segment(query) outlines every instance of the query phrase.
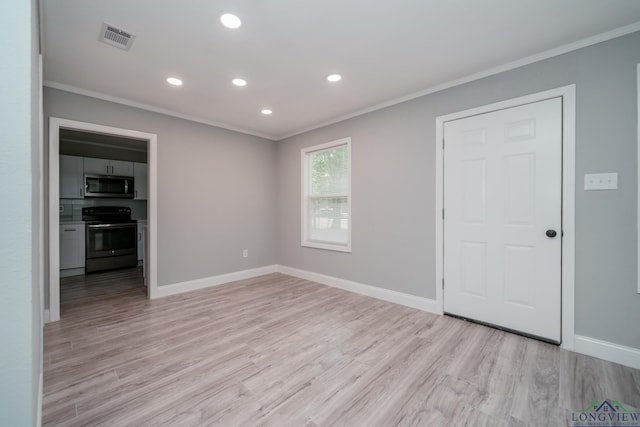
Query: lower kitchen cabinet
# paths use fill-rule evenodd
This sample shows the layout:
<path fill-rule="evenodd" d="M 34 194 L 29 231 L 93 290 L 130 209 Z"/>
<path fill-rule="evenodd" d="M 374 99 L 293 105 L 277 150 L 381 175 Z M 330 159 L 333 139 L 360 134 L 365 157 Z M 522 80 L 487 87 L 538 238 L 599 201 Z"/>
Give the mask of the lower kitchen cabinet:
<path fill-rule="evenodd" d="M 60 223 L 60 269 L 62 270 L 66 269 L 83 268 L 85 267 L 85 227 L 84 222 L 75 222 L 71 223 Z"/>

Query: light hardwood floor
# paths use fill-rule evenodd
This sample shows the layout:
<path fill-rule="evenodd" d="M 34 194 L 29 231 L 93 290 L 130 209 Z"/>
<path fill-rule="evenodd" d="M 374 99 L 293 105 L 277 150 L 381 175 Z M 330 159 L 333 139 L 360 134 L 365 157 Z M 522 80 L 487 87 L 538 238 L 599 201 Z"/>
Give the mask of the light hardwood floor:
<path fill-rule="evenodd" d="M 410 426 L 567 426 L 572 410 L 580 410 L 596 399 L 615 399 L 631 408 L 640 408 L 640 371 L 562 350 L 555 346 L 446 316 L 439 316 L 279 274 L 266 276 L 148 302 L 138 287 L 62 305 L 62 321 L 46 325 L 44 337 L 44 393 L 43 424 L 49 426 L 254 426 Z"/>

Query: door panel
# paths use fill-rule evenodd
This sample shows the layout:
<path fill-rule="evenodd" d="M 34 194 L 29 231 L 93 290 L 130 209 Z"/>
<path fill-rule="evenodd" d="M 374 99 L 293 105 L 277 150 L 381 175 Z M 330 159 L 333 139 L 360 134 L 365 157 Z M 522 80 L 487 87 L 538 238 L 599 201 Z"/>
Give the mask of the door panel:
<path fill-rule="evenodd" d="M 486 269 L 487 253 L 487 248 L 485 243 L 471 242 L 462 242 L 461 249 L 461 261 L 465 268 L 462 272 L 461 283 L 462 292 L 472 297 L 487 298 L 487 273 Z"/>
<path fill-rule="evenodd" d="M 484 223 L 486 214 L 485 198 L 486 178 L 486 161 L 482 159 L 464 161 L 462 165 L 464 182 L 462 183 L 463 199 L 463 218 L 465 223 Z"/>
<path fill-rule="evenodd" d="M 452 121 L 445 123 L 444 180 L 444 276 L 445 280 L 444 299 L 445 312 L 481 321 L 555 341 L 560 341 L 561 273 L 561 211 L 562 159 L 561 98 L 547 100 Z M 559 233 L 555 239 L 545 236 L 546 229 L 554 229 Z"/>

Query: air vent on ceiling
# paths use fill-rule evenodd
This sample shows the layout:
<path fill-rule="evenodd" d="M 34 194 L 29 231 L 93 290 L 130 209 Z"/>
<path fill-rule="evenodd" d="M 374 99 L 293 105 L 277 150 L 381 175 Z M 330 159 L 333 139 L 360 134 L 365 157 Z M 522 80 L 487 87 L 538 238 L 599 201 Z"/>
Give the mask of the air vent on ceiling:
<path fill-rule="evenodd" d="M 128 32 L 118 28 L 114 26 L 103 22 L 99 39 L 101 41 L 112 46 L 125 50 L 129 50 L 132 44 L 135 39 L 135 35 L 133 35 Z"/>

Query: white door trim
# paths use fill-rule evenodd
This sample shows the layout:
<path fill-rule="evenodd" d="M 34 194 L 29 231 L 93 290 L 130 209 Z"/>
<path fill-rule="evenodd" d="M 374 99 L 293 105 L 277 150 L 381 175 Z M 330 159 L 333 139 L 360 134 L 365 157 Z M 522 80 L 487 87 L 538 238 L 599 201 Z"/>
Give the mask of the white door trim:
<path fill-rule="evenodd" d="M 147 204 L 149 237 L 148 286 L 148 298 L 155 298 L 157 293 L 157 135 L 149 133 L 59 118 L 51 117 L 49 123 L 49 249 L 49 322 L 60 321 L 60 279 L 59 264 L 60 258 L 59 247 L 59 130 L 63 128 L 148 140 L 148 181 L 149 191 Z"/>
<path fill-rule="evenodd" d="M 444 124 L 449 121 L 532 103 L 558 97 L 562 97 L 562 124 L 563 128 L 562 167 L 562 229 L 563 233 L 562 242 L 562 315 L 561 322 L 562 340 L 561 347 L 570 350 L 574 350 L 575 334 L 575 89 L 575 84 L 558 88 L 437 117 L 436 122 L 436 204 L 435 216 L 436 220 L 436 274 L 435 278 L 436 290 L 436 303 L 444 312 L 442 283 L 443 277 L 443 254 L 444 238 L 443 234 L 444 226 L 442 215 L 444 204 L 444 163 L 443 148 Z"/>

